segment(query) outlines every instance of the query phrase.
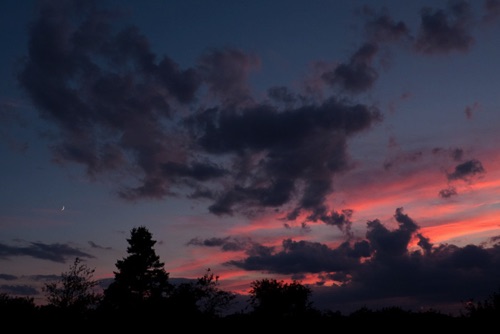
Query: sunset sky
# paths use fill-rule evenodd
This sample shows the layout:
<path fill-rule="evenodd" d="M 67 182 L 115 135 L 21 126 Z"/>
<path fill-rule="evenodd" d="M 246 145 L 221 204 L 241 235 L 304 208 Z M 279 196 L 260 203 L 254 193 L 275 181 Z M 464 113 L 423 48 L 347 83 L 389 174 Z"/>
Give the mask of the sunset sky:
<path fill-rule="evenodd" d="M 217 0 L 93 1 L 56 1 L 6 0 L 0 2 L 0 74 L 0 291 L 45 301 L 41 286 L 67 270 L 77 256 L 95 270 L 94 279 L 112 279 L 116 261 L 125 257 L 131 228 L 145 225 L 157 241 L 155 249 L 171 278 L 199 278 L 210 268 L 219 278 L 222 289 L 247 294 L 254 279 L 298 280 L 312 288 L 315 307 L 348 312 L 366 306 L 373 308 L 396 305 L 404 308 L 455 311 L 468 299 L 483 300 L 500 287 L 500 1 L 335 1 L 331 0 L 251 1 Z"/>

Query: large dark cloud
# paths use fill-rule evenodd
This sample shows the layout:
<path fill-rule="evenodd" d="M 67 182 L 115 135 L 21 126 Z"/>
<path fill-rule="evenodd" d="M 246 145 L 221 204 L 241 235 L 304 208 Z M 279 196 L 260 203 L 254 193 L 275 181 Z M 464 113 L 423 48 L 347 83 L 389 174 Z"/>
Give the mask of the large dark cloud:
<path fill-rule="evenodd" d="M 393 19 L 386 11 L 379 14 L 367 9 L 366 38 L 345 62 L 333 62 L 336 66 L 325 66 L 315 75 L 332 88 L 327 96 L 314 93 L 298 94 L 284 86 L 268 88 L 268 101 L 256 99 L 248 78 L 260 65 L 259 56 L 236 49 L 207 49 L 191 67 L 183 68 L 167 55 L 157 56 L 151 48 L 148 39 L 136 26 L 118 23 L 118 13 L 98 6 L 99 2 L 43 1 L 31 25 L 28 52 L 18 76 L 19 82 L 53 131 L 53 160 L 61 164 L 76 163 L 85 167 L 89 177 L 95 179 L 113 177 L 117 184 L 117 194 L 128 201 L 180 195 L 210 200 L 209 212 L 219 215 L 241 212 L 252 214 L 270 208 L 283 210 L 287 219 L 294 219 L 307 210 L 308 219 L 338 226 L 348 231 L 349 219 L 328 206 L 326 199 L 333 191 L 333 176 L 352 167 L 347 147 L 351 137 L 374 126 L 382 120 L 382 112 L 373 106 L 357 102 L 354 98 L 372 88 L 379 76 L 376 59 L 381 45 L 413 40 L 407 24 Z M 473 42 L 468 31 L 473 16 L 466 2 L 457 2 L 442 10 L 423 9 L 422 25 L 416 40 L 418 50 L 423 53 L 446 52 L 450 50 L 466 50 Z M 494 3 L 488 6 L 493 12 Z"/>
<path fill-rule="evenodd" d="M 334 174 L 348 167 L 349 159 L 346 147 L 347 138 L 354 133 L 367 129 L 380 120 L 380 112 L 363 105 L 351 105 L 331 99 L 319 105 L 307 105 L 297 108 L 282 111 L 270 105 L 247 108 L 237 112 L 232 109 L 210 109 L 191 118 L 189 122 L 201 148 L 209 154 L 234 154 L 234 166 L 238 173 L 233 175 L 234 183 L 219 194 L 216 201 L 209 209 L 215 214 L 232 213 L 233 207 L 238 205 L 279 206 L 287 203 L 302 191 L 298 207 L 314 211 L 322 208 L 326 195 L 331 192 L 331 182 Z"/>
<path fill-rule="evenodd" d="M 19 76 L 20 82 L 40 111 L 41 115 L 58 126 L 61 140 L 53 146 L 55 159 L 60 162 L 72 161 L 83 164 L 91 176 L 122 167 L 130 154 L 134 155 L 134 163 L 146 172 L 145 185 L 161 173 L 157 163 L 161 155 L 173 155 L 176 150 L 172 149 L 172 141 L 162 129 L 161 119 L 171 117 L 170 103 L 177 101 L 183 102 L 192 99 L 198 83 L 191 72 L 179 70 L 176 64 L 166 57 L 155 64 L 155 57 L 149 49 L 147 39 L 132 27 L 127 27 L 115 34 L 111 32 L 108 12 L 97 10 L 91 2 L 81 3 L 63 2 L 44 2 L 39 16 L 33 23 L 30 30 L 29 56 Z M 158 189 L 149 190 L 155 194 L 163 189 Z"/>
<path fill-rule="evenodd" d="M 60 163 L 75 162 L 85 166 L 90 177 L 97 177 L 106 173 L 130 173 L 135 178 L 125 178 L 119 193 L 125 199 L 158 198 L 175 194 L 180 188 L 187 187 L 193 189 L 188 197 L 213 199 L 209 209 L 214 214 L 230 214 L 241 208 L 278 207 L 297 202 L 287 217 L 294 218 L 304 209 L 311 212 L 310 219 L 332 222 L 339 218 L 324 203 L 327 195 L 333 191 L 332 179 L 335 174 L 349 167 L 349 155 L 346 148 L 349 137 L 370 127 L 381 119 L 381 113 L 372 107 L 331 97 L 325 100 L 312 102 L 284 87 L 272 87 L 268 94 L 277 105 L 254 101 L 248 79 L 249 73 L 261 64 L 259 58 L 234 49 L 208 49 L 191 68 L 183 69 L 168 56 L 158 57 L 151 49 L 147 38 L 134 26 L 114 26 L 112 20 L 117 14 L 100 8 L 94 3 L 45 1 L 30 28 L 29 54 L 19 76 L 20 83 L 34 102 L 43 117 L 56 125 L 59 139 L 52 145 L 55 161 Z M 410 38 L 409 28 L 403 22 L 394 20 L 386 13 L 377 16 L 371 13 L 367 23 L 368 41 L 357 49 L 346 63 L 341 63 L 321 75 L 324 81 L 349 93 L 359 93 L 370 89 L 379 76 L 373 62 L 380 44 Z M 463 2 L 449 7 L 449 12 L 424 9 L 421 34 L 417 43 L 428 52 L 438 48 L 464 48 L 460 43 L 470 16 L 468 8 Z M 214 105 L 208 109 L 197 103 L 202 101 Z M 207 92 L 210 103 L 204 100 L 203 92 Z M 184 115 L 186 110 L 191 110 L 185 122 Z"/>
<path fill-rule="evenodd" d="M 418 229 L 418 227 L 413 220 L 403 213 L 401 208 L 398 208 L 394 217 L 399 224 L 399 228 L 392 231 L 388 230 L 379 220 L 375 220 L 367 222 L 367 230 L 366 237 L 374 251 L 374 256 L 378 257 L 399 256 L 406 254 L 408 244 L 414 234 Z"/>
<path fill-rule="evenodd" d="M 30 28 L 29 52 L 19 76 L 19 81 L 46 121 L 56 125 L 57 139 L 52 145 L 55 161 L 62 164 L 73 162 L 85 166 L 89 177 L 96 178 L 111 174 L 120 182 L 119 195 L 126 199 L 161 198 L 182 193 L 191 198 L 206 198 L 215 201 L 208 207 L 213 214 L 231 214 L 243 208 L 248 211 L 290 205 L 294 217 L 303 209 L 310 211 L 312 220 L 323 219 L 331 223 L 338 220 L 324 203 L 327 195 L 332 192 L 332 177 L 349 167 L 348 139 L 356 133 L 368 129 L 381 120 L 381 113 L 376 108 L 340 98 L 313 101 L 283 88 L 269 90 L 270 96 L 277 104 L 255 101 L 248 80 L 251 71 L 260 65 L 259 57 L 234 49 L 208 49 L 191 68 L 183 69 L 167 56 L 159 57 L 151 50 L 148 40 L 135 26 L 120 26 L 112 21 L 116 14 L 99 8 L 94 2 L 47 2 L 43 3 Z M 378 76 L 370 64 L 377 51 L 376 45 L 366 44 L 356 51 L 348 63 L 338 66 L 325 80 L 350 92 L 357 92 L 369 89 Z"/>
<path fill-rule="evenodd" d="M 278 252 L 263 255 L 261 254 L 250 256 L 240 261 L 236 260 L 227 262 L 227 264 L 236 266 L 246 270 L 253 270 L 264 271 L 272 273 L 289 274 L 330 272 L 337 271 L 347 271 L 351 268 L 357 265 L 360 258 L 369 255 L 365 242 L 357 243 L 352 247 L 346 242 L 334 250 L 325 245 L 317 242 L 303 241 L 294 241 L 290 239 L 285 239 L 282 245 L 283 250 Z"/>
<path fill-rule="evenodd" d="M 473 245 L 459 246 L 445 244 L 433 245 L 430 240 L 420 233 L 418 224 L 398 207 L 393 217 L 399 226 L 391 231 L 376 219 L 368 222 L 365 238 L 358 239 L 352 238 L 333 248 L 321 243 L 302 240 L 284 239 L 281 248 L 269 248 L 263 253 L 248 253 L 243 259 L 230 261 L 226 264 L 247 270 L 260 271 L 272 274 L 283 274 L 297 277 L 310 273 L 316 273 L 320 279 L 313 291 L 316 306 L 326 306 L 332 310 L 339 309 L 346 310 L 350 304 L 353 310 L 366 306 L 375 307 L 393 306 L 408 307 L 417 310 L 453 306 L 456 313 L 466 300 L 486 298 L 500 286 L 500 244 L 494 240 L 491 247 Z M 200 239 L 196 245 L 203 246 Z M 415 242 L 418 247 L 412 246 Z"/>

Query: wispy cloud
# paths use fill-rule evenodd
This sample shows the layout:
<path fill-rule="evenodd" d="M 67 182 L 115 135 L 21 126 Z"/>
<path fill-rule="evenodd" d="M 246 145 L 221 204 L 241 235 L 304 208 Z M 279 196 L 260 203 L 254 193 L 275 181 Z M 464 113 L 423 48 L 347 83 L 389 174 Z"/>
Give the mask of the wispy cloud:
<path fill-rule="evenodd" d="M 29 256 L 35 258 L 47 260 L 55 262 L 66 263 L 67 260 L 72 260 L 76 257 L 87 258 L 94 258 L 94 256 L 78 249 L 65 244 L 56 243 L 52 244 L 46 244 L 39 242 L 32 242 L 27 246 L 12 246 L 4 244 L 0 244 L 0 258 L 9 258 L 19 256 Z"/>

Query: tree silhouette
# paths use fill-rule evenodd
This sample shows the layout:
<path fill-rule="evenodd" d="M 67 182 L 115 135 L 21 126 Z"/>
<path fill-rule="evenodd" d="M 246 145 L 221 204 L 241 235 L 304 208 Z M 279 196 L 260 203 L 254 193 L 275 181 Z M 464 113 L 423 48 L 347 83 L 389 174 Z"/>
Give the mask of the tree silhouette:
<path fill-rule="evenodd" d="M 287 317 L 294 317 L 301 316 L 312 310 L 311 303 L 309 300 L 311 293 L 311 289 L 294 280 L 292 283 L 287 283 L 273 279 L 263 279 L 251 282 L 250 301 L 256 315 L 266 317 L 280 318 Z"/>
<path fill-rule="evenodd" d="M 92 279 L 95 269 L 89 268 L 86 264 L 82 263 L 80 258 L 77 257 L 68 271 L 61 274 L 60 280 L 54 282 L 46 283 L 42 289 L 45 292 L 49 305 L 75 313 L 82 313 L 96 306 L 100 300 L 101 296 L 93 289 L 97 286 L 98 282 Z"/>
<path fill-rule="evenodd" d="M 485 300 L 476 302 L 471 299 L 465 303 L 465 309 L 469 318 L 476 320 L 495 319 L 500 319 L 500 288 L 494 292 Z"/>
<path fill-rule="evenodd" d="M 129 245 L 127 249 L 128 256 L 116 262 L 116 268 L 119 270 L 114 272 L 114 281 L 104 290 L 104 299 L 103 303 L 104 307 L 122 311 L 132 311 L 152 309 L 160 310 L 166 299 L 172 290 L 172 286 L 169 282 L 169 275 L 164 268 L 164 264 L 160 260 L 154 249 L 156 241 L 152 239 L 152 235 L 146 227 L 141 226 L 132 229 L 128 241 Z"/>
<path fill-rule="evenodd" d="M 197 316 L 206 318 L 216 318 L 220 316 L 224 310 L 230 307 L 231 303 L 235 297 L 235 294 L 220 289 L 218 281 L 219 277 L 214 275 L 209 268 L 206 273 L 195 282 L 183 283 L 176 286 L 170 297 L 170 303 L 173 307 L 172 311 L 178 314 L 188 315 L 192 317 Z"/>
<path fill-rule="evenodd" d="M 22 319 L 28 321 L 35 320 L 35 317 L 37 310 L 33 297 L 18 297 L 10 296 L 6 293 L 0 293 L 0 318 L 2 321 L 2 325 L 14 325 L 19 326 L 19 320 L 22 315 Z"/>
<path fill-rule="evenodd" d="M 211 316 L 219 316 L 224 310 L 228 308 L 235 297 L 235 294 L 220 289 L 219 284 L 219 276 L 214 276 L 209 267 L 204 276 L 198 279 L 196 285 L 200 292 L 200 299 L 198 303 L 203 314 Z"/>

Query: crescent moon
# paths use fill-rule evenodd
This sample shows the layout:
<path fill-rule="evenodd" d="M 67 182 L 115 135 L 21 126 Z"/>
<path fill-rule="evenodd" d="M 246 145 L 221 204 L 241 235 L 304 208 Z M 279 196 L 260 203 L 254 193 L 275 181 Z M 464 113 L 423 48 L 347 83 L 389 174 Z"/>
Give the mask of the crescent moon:
<path fill-rule="evenodd" d="M 61 209 L 61 211 L 65 211 L 63 210 L 65 209 L 64 204 Z"/>

